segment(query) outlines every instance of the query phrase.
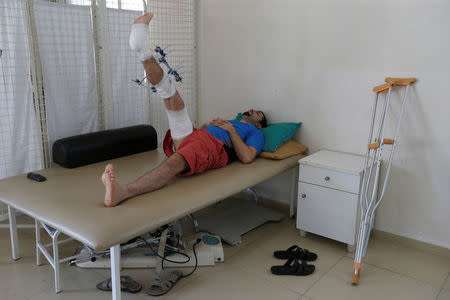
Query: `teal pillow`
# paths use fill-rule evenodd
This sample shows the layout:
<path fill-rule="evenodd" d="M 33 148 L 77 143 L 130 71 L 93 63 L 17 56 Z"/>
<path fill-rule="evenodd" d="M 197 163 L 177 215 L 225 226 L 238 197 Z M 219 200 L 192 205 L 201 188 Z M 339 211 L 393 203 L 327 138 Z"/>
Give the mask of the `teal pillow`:
<path fill-rule="evenodd" d="M 265 128 L 262 128 L 265 138 L 265 143 L 262 151 L 269 152 L 274 152 L 287 141 L 291 139 L 294 135 L 302 123 L 301 122 L 297 123 L 274 123 L 269 125 Z M 240 121 L 242 118 L 242 113 L 238 113 L 234 120 Z"/>
<path fill-rule="evenodd" d="M 301 122 L 297 123 L 273 123 L 262 129 L 265 139 L 265 143 L 262 151 L 269 152 L 274 152 L 287 141 L 291 139 L 294 135 L 302 123 Z"/>

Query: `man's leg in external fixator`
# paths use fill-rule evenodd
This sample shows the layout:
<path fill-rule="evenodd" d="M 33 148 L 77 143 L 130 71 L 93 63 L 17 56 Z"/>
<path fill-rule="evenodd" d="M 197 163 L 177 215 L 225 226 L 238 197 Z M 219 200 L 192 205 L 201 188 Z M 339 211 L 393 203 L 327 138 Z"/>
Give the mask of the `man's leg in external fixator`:
<path fill-rule="evenodd" d="M 187 113 L 183 100 L 176 90 L 167 74 L 166 75 L 152 55 L 148 38 L 148 25 L 154 14 L 145 14 L 134 21 L 130 38 L 130 45 L 132 49 L 136 50 L 143 64 L 147 77 L 151 84 L 155 86 L 158 93 L 164 100 L 169 120 L 169 126 L 171 130 L 175 148 L 179 146 L 186 136 L 193 132 L 192 123 Z M 119 184 L 116 180 L 112 163 L 107 165 L 101 177 L 106 189 L 104 202 L 105 206 L 111 207 L 117 205 L 124 200 L 138 195 L 156 190 L 162 187 L 177 174 L 187 169 L 188 165 L 185 159 L 180 154 L 175 153 L 153 170 L 145 174 L 136 180 L 128 184 Z"/>
<path fill-rule="evenodd" d="M 164 99 L 166 109 L 172 136 L 174 142 L 175 150 L 179 146 L 184 139 L 192 132 L 193 126 L 186 109 L 184 102 L 179 94 L 176 90 L 168 75 L 164 73 L 164 71 L 154 57 L 150 48 L 148 25 L 154 14 L 147 13 L 136 19 L 132 26 L 132 30 L 130 38 L 130 47 L 137 52 L 141 60 L 145 70 L 147 78 L 151 84 L 155 87 L 159 96 Z"/>

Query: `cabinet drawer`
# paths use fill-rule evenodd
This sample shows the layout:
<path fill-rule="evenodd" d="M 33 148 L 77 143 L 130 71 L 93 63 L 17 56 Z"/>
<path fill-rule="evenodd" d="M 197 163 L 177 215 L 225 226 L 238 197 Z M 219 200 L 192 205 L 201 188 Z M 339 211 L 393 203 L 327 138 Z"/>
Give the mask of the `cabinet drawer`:
<path fill-rule="evenodd" d="M 303 230 L 323 236 L 349 244 L 353 245 L 355 241 L 356 224 L 358 201 L 358 195 L 346 192 L 340 191 L 300 182 L 299 187 L 299 193 L 297 211 L 297 228 Z"/>
<path fill-rule="evenodd" d="M 299 172 L 299 181 L 318 185 L 326 187 L 340 190 L 356 194 L 360 193 L 359 192 L 360 176 L 355 174 L 347 173 L 340 172 L 323 168 L 315 167 L 307 165 L 300 164 Z"/>

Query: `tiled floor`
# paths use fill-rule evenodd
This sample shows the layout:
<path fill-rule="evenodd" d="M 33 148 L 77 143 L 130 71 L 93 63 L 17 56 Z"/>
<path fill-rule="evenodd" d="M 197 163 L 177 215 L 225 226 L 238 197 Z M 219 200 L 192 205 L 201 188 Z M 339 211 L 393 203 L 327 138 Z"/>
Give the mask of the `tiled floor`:
<path fill-rule="evenodd" d="M 269 223 L 244 235 L 242 244 L 235 247 L 225 246 L 225 262 L 212 267 L 202 267 L 190 277 L 183 279 L 166 295 L 157 299 L 258 299 L 333 300 L 370 299 L 450 300 L 450 259 L 403 246 L 381 239 L 371 239 L 366 261 L 363 266 L 361 281 L 358 286 L 352 286 L 350 282 L 353 261 L 344 244 L 310 234 L 303 239 L 296 230 L 294 220 L 286 219 L 278 223 Z M 39 267 L 35 265 L 34 234 L 32 229 L 19 230 L 21 251 L 23 258 L 16 262 L 11 261 L 10 252 L 9 231 L 0 228 L 0 300 L 99 299 L 111 299 L 111 294 L 97 290 L 94 284 L 110 276 L 107 270 L 84 269 L 62 265 L 62 292 L 56 295 L 53 290 L 53 270 L 48 264 Z M 275 276 L 270 273 L 270 266 L 285 263 L 272 257 L 275 249 L 286 249 L 294 243 L 318 254 L 318 260 L 314 262 L 316 270 L 312 275 L 304 277 L 286 276 Z M 144 293 L 154 275 L 154 270 L 144 269 L 122 269 L 122 274 L 130 275 L 144 285 L 143 291 L 135 295 L 122 293 L 122 299 L 152 299 Z M 77 243 L 71 242 L 60 247 L 61 255 L 72 255 Z"/>

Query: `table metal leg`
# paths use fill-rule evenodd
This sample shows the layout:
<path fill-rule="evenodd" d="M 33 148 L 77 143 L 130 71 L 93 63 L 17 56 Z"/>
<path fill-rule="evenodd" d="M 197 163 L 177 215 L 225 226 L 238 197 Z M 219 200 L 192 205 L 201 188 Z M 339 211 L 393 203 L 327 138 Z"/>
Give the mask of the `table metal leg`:
<path fill-rule="evenodd" d="M 59 256 L 58 243 L 57 239 L 60 232 L 56 231 L 54 235 L 53 237 L 52 235 L 53 251 L 54 268 L 55 288 L 55 293 L 59 293 L 61 291 L 60 282 L 60 269 Z"/>
<path fill-rule="evenodd" d="M 12 256 L 13 260 L 17 260 L 20 259 L 19 252 L 19 244 L 17 231 L 16 222 L 16 216 L 14 208 L 8 205 L 8 209 L 10 233 L 11 244 L 12 252 Z"/>
<path fill-rule="evenodd" d="M 258 204 L 259 197 L 258 196 L 255 190 L 251 188 L 247 188 L 246 191 L 248 193 L 252 196 L 254 201 Z"/>
<path fill-rule="evenodd" d="M 110 248 L 111 271 L 112 293 L 112 299 L 115 300 L 120 300 L 121 298 L 120 274 L 120 244 L 119 244 Z"/>
<path fill-rule="evenodd" d="M 298 167 L 293 169 L 294 170 L 292 187 L 291 188 L 290 210 L 290 218 L 293 218 L 295 211 L 298 193 L 298 177 L 299 173 L 298 171 Z"/>
<path fill-rule="evenodd" d="M 40 235 L 40 227 L 39 222 L 36 218 L 35 220 L 35 230 L 36 248 L 36 265 L 39 266 L 41 265 L 41 258 L 40 254 L 39 243 L 41 242 Z"/>

